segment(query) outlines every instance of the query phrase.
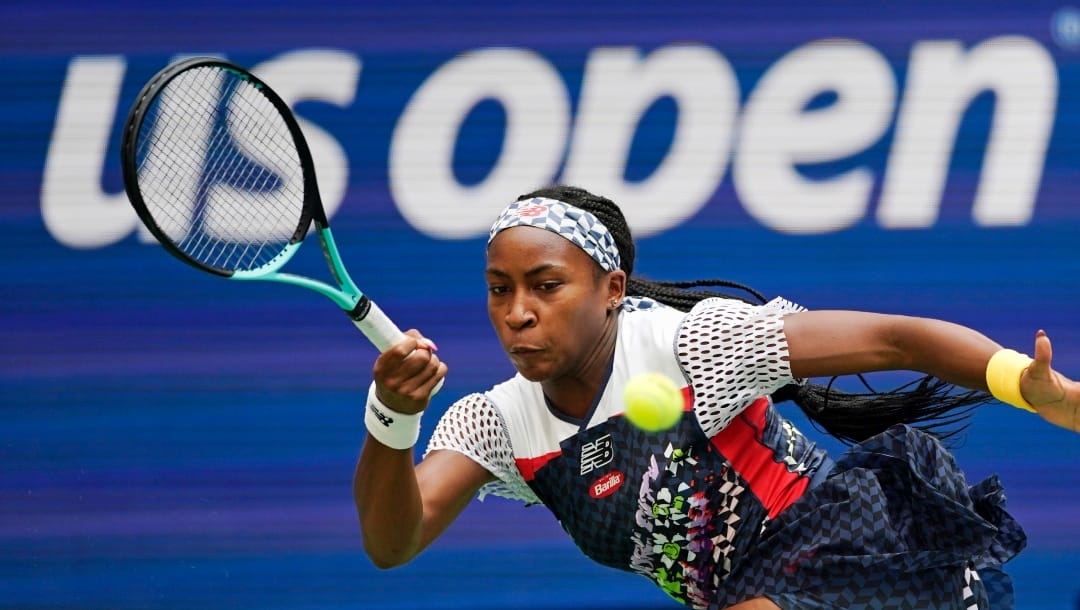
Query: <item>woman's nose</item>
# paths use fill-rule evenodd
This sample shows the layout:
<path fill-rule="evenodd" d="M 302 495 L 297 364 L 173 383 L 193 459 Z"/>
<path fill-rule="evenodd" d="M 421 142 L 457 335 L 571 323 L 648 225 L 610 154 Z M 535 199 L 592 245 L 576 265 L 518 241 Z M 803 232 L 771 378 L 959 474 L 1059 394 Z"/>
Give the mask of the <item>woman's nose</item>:
<path fill-rule="evenodd" d="M 512 302 L 506 316 L 506 323 L 512 329 L 517 330 L 528 327 L 536 323 L 536 312 L 527 298 L 517 297 Z"/>

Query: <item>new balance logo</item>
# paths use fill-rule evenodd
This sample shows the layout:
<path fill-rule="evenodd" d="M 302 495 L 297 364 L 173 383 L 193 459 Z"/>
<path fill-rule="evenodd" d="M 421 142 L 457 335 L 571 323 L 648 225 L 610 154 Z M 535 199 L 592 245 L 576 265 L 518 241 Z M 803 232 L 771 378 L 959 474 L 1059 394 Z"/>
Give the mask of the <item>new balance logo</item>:
<path fill-rule="evenodd" d="M 374 414 L 381 424 L 386 427 L 390 427 L 394 422 L 393 418 L 385 414 L 373 405 L 369 403 L 368 407 Z"/>
<path fill-rule="evenodd" d="M 602 467 L 612 462 L 613 458 L 613 444 L 610 435 L 605 435 L 591 442 L 582 445 L 580 460 L 581 465 L 580 474 L 584 475 L 594 470 Z"/>

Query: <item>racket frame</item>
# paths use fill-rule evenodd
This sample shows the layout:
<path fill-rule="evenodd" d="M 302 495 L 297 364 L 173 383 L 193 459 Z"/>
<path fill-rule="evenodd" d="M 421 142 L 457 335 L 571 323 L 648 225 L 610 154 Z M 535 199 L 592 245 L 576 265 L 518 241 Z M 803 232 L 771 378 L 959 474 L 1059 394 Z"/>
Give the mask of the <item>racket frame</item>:
<path fill-rule="evenodd" d="M 347 313 L 354 323 L 381 352 L 405 337 L 403 333 L 358 287 L 347 272 L 330 228 L 318 188 L 312 156 L 304 135 L 289 106 L 271 87 L 247 70 L 229 61 L 215 57 L 194 57 L 173 63 L 160 71 L 146 83 L 140 91 L 127 117 L 122 137 L 121 156 L 124 184 L 128 198 L 140 219 L 156 239 L 170 254 L 188 264 L 211 274 L 239 281 L 264 280 L 300 286 L 325 295 Z M 304 199 L 298 225 L 285 248 L 268 262 L 254 269 L 237 271 L 213 267 L 186 255 L 157 224 L 143 198 L 138 183 L 137 143 L 140 130 L 156 98 L 169 83 L 184 72 L 200 67 L 212 67 L 230 72 L 257 89 L 273 106 L 285 123 L 296 147 L 303 177 Z M 312 278 L 279 271 L 298 251 L 313 224 L 332 277 L 340 288 Z"/>

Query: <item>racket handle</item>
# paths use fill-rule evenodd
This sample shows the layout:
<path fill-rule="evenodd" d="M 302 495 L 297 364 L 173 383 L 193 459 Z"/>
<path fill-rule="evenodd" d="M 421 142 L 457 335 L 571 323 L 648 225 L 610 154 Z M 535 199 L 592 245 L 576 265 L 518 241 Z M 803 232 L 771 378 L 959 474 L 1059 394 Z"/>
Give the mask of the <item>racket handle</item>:
<path fill-rule="evenodd" d="M 384 352 L 396 343 L 404 339 L 405 335 L 374 302 L 366 296 L 362 296 L 353 310 L 348 313 L 356 326 L 375 346 L 380 352 Z M 442 388 L 444 379 L 440 379 L 436 386 L 431 392 L 432 396 Z"/>
<path fill-rule="evenodd" d="M 385 352 L 393 345 L 403 340 L 405 336 L 399 328 L 382 311 L 375 303 L 366 296 L 362 296 L 353 310 L 348 312 L 349 316 L 357 327 L 371 342 L 380 352 Z"/>

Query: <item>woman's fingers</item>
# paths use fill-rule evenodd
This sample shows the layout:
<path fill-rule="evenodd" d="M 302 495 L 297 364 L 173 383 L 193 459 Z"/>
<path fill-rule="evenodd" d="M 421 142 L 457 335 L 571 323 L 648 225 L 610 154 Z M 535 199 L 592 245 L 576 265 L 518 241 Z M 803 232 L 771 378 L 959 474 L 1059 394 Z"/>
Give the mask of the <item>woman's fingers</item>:
<path fill-rule="evenodd" d="M 425 408 L 432 391 L 446 372 L 447 368 L 434 353 L 437 348 L 431 340 L 425 338 L 417 330 L 409 330 L 403 340 L 393 345 L 378 357 L 373 368 L 373 376 L 376 382 L 378 397 L 390 408 L 404 412 L 415 412 Z"/>
<path fill-rule="evenodd" d="M 1049 338 L 1045 331 L 1040 329 L 1036 334 L 1035 343 L 1035 365 L 1039 366 L 1041 372 L 1047 375 L 1051 369 L 1052 355 L 1052 346 Z"/>

